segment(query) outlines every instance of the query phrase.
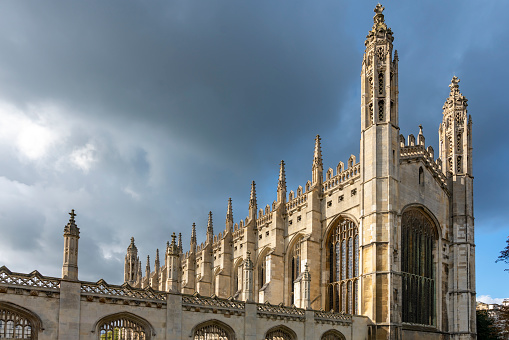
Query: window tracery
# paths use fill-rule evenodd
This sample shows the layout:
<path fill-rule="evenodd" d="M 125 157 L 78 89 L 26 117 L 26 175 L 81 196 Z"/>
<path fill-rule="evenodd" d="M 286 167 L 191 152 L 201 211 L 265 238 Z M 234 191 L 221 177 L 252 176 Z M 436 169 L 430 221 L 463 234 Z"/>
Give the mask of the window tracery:
<path fill-rule="evenodd" d="M 0 302 L 0 339 L 37 339 L 38 332 L 43 328 L 39 318 L 23 308 L 14 304 L 5 302 Z"/>
<path fill-rule="evenodd" d="M 330 273 L 328 296 L 328 309 L 351 314 L 355 314 L 358 312 L 357 295 L 359 268 L 359 243 L 358 228 L 352 220 L 342 218 L 332 230 L 327 242 L 329 251 L 327 260 Z"/>
<path fill-rule="evenodd" d="M 229 340 L 233 338 L 226 329 L 215 323 L 210 323 L 212 324 L 207 324 L 195 330 L 193 340 Z"/>
<path fill-rule="evenodd" d="M 96 328 L 98 336 L 100 340 L 150 340 L 153 332 L 153 329 L 147 321 L 133 314 L 127 312 L 123 312 L 110 315 L 103 318 L 96 323 Z"/>
<path fill-rule="evenodd" d="M 270 330 L 268 331 L 265 337 L 265 340 L 294 340 L 295 338 L 290 332 L 285 329 L 281 328 L 276 328 L 278 329 Z"/>
<path fill-rule="evenodd" d="M 378 103 L 378 117 L 379 121 L 383 121 L 384 119 L 384 101 L 382 100 L 381 99 Z"/>
<path fill-rule="evenodd" d="M 322 335 L 321 340 L 344 340 L 345 338 L 343 334 L 342 335 L 339 331 L 333 330 L 329 330 L 331 331 L 328 331 Z"/>
<path fill-rule="evenodd" d="M 411 209 L 402 214 L 402 275 L 403 291 L 402 318 L 403 322 L 430 325 L 434 325 L 435 290 L 434 258 L 433 254 L 436 240 L 436 236 L 434 224 L 425 214 L 418 209 Z"/>

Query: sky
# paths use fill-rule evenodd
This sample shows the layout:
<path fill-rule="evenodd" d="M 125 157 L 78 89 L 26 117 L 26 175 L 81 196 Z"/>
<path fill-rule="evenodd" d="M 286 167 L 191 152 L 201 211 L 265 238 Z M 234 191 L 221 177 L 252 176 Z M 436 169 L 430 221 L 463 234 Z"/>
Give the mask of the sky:
<path fill-rule="evenodd" d="M 12 0 L 0 2 L 0 264 L 15 272 L 27 273 L 36 269 L 46 276 L 61 276 L 64 228 L 71 209 L 77 210 L 76 222 L 81 231 L 79 249 L 79 279 L 94 282 L 102 278 L 115 285 L 123 283 L 123 260 L 132 235 L 135 239 L 143 265 L 148 254 L 153 260 L 156 248 L 163 249 L 173 232 L 183 234 L 184 251 L 188 249 L 191 226 L 196 221 L 199 243 L 205 239 L 208 211 L 213 211 L 215 232 L 223 231 L 228 198 L 232 198 L 235 223 L 247 216 L 251 180 L 256 181 L 260 207 L 275 200 L 280 159 L 285 160 L 288 190 L 295 190 L 310 179 L 315 134 L 321 135 L 325 170 L 347 160 L 351 154 L 359 155 L 360 125 L 360 73 L 365 38 L 373 23 L 374 1 L 303 1 L 163 0 L 64 1 L 25 2 Z M 507 87 L 509 51 L 506 33 L 509 1 L 385 1 L 384 2 L 386 23 L 393 30 L 399 57 L 399 123 L 402 135 L 417 134 L 422 123 L 427 144 L 438 150 L 438 129 L 453 74 L 460 78 L 460 91 L 469 99 L 468 113 L 472 115 L 473 125 L 477 296 L 487 303 L 509 297 L 509 265 L 495 262 L 509 235 L 509 176 L 505 176 L 509 163 Z"/>

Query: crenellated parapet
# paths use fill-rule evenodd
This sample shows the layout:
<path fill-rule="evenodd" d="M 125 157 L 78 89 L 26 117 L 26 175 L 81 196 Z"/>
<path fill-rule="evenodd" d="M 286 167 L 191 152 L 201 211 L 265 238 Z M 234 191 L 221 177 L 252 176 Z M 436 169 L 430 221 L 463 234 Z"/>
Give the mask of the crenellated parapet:
<path fill-rule="evenodd" d="M 420 126 L 420 134 L 419 132 L 417 143 L 414 135 L 410 134 L 406 143 L 403 135 L 400 135 L 399 139 L 400 147 L 400 162 L 407 162 L 422 161 L 423 163 L 430 172 L 440 186 L 449 194 L 450 194 L 447 188 L 447 179 L 442 170 L 442 163 L 440 158 L 434 159 L 434 150 L 431 146 L 425 147 L 425 139 L 422 132 L 422 126 Z"/>

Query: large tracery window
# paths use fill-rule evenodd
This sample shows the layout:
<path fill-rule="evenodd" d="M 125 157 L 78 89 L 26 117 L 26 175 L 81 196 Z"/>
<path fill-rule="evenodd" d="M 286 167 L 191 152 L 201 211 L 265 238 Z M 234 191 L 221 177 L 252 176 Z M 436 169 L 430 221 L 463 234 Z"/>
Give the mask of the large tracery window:
<path fill-rule="evenodd" d="M 266 333 L 265 340 L 295 340 L 296 338 L 295 333 L 286 327 L 280 326 L 281 327 L 276 327 L 271 329 Z"/>
<path fill-rule="evenodd" d="M 327 261 L 330 272 L 330 276 L 328 290 L 328 309 L 349 314 L 358 314 L 357 296 L 359 269 L 359 241 L 358 228 L 353 221 L 345 218 L 340 220 L 332 230 L 327 242 L 328 252 Z"/>
<path fill-rule="evenodd" d="M 228 325 L 216 320 L 212 320 L 199 325 L 195 329 L 193 333 L 193 340 L 234 340 L 235 336 L 233 330 Z"/>
<path fill-rule="evenodd" d="M 100 340 L 150 340 L 154 329 L 143 319 L 131 313 L 123 312 L 125 313 L 119 313 L 107 316 L 98 321 L 96 325 L 97 332 Z"/>
<path fill-rule="evenodd" d="M 34 314 L 20 306 L 6 302 L 0 302 L 0 339 L 37 339 L 38 330 L 42 329 L 42 324 L 39 318 Z"/>
<path fill-rule="evenodd" d="M 402 218 L 402 285 L 403 300 L 402 309 L 402 318 L 403 322 L 428 325 L 434 325 L 435 293 L 434 258 L 433 253 L 437 237 L 435 225 L 420 209 L 411 209 L 403 213 Z"/>
<path fill-rule="evenodd" d="M 329 330 L 331 331 L 328 331 L 322 335 L 321 340 L 345 340 L 345 338 L 343 334 L 338 331 L 334 330 Z"/>

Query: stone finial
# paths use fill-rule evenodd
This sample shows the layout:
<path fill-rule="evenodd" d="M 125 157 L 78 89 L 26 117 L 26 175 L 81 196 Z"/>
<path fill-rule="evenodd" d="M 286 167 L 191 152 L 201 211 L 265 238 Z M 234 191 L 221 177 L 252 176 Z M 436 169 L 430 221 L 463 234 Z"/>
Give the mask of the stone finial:
<path fill-rule="evenodd" d="M 255 181 L 252 181 L 251 187 L 250 198 L 250 207 L 256 207 L 257 205 L 256 190 L 256 186 Z"/>
<path fill-rule="evenodd" d="M 394 59 L 395 61 L 399 61 L 398 51 L 396 50 L 395 49 L 394 55 Z"/>
<path fill-rule="evenodd" d="M 451 84 L 448 86 L 452 89 L 450 90 L 457 89 L 459 88 L 459 85 L 460 79 L 455 76 L 454 75 L 451 81 Z"/>
<path fill-rule="evenodd" d="M 183 248 L 182 243 L 182 235 L 183 234 L 179 233 L 178 238 L 178 242 L 177 247 L 178 245 L 179 252 L 182 252 Z"/>
<path fill-rule="evenodd" d="M 155 270 L 158 270 L 160 266 L 159 250 L 160 249 L 156 249 L 155 267 Z"/>
<path fill-rule="evenodd" d="M 315 140 L 314 156 L 313 161 L 313 168 L 318 167 L 323 168 L 322 154 L 321 151 L 321 137 L 318 135 L 316 135 Z"/>
<path fill-rule="evenodd" d="M 73 208 L 69 214 L 70 216 L 68 224 L 64 227 L 64 235 L 68 235 L 77 236 L 79 239 L 79 229 L 76 224 L 75 221 L 75 217 L 76 215 L 74 210 Z"/>
<path fill-rule="evenodd" d="M 196 225 L 193 221 L 192 227 L 191 238 L 191 243 L 192 243 L 196 244 L 197 242 L 196 229 Z"/>
<path fill-rule="evenodd" d="M 226 217 L 226 222 L 233 222 L 233 214 L 232 201 L 231 196 L 228 200 L 227 212 Z"/>
<path fill-rule="evenodd" d="M 286 179 L 285 168 L 285 164 L 284 160 L 281 160 L 280 165 L 278 183 L 278 190 L 282 190 L 286 191 Z"/>
<path fill-rule="evenodd" d="M 146 271 L 146 277 L 149 278 L 151 270 L 150 269 L 150 258 L 148 254 L 147 256 Z"/>
<path fill-rule="evenodd" d="M 212 213 L 213 212 L 209 211 L 208 218 L 207 229 L 207 233 L 212 233 L 213 235 L 213 228 Z"/>
<path fill-rule="evenodd" d="M 419 135 L 423 135 L 423 128 L 421 124 L 419 126 Z"/>

